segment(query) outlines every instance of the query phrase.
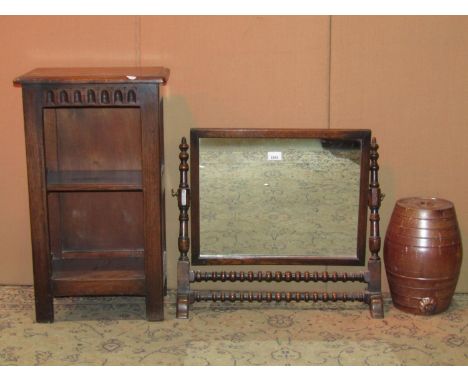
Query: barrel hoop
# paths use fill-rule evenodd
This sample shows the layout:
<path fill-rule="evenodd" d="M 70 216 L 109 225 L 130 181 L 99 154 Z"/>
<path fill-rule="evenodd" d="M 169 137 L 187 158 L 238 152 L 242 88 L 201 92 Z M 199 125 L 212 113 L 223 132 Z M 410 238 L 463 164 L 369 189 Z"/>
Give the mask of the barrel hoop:
<path fill-rule="evenodd" d="M 434 245 L 420 245 L 408 244 L 408 242 L 401 242 L 394 240 L 392 240 L 387 237 L 386 237 L 384 242 L 389 244 L 390 245 L 394 244 L 410 248 L 425 248 L 423 249 L 432 248 L 439 248 L 452 247 L 456 247 L 461 245 L 461 241 L 455 242 L 453 242 L 449 244 L 440 244 L 434 243 Z M 422 239 L 425 240 L 431 240 L 429 239 Z"/>
<path fill-rule="evenodd" d="M 454 277 L 442 277 L 432 278 L 412 277 L 406 276 L 392 272 L 391 270 L 387 270 L 388 275 L 391 275 L 392 277 L 405 279 L 409 280 L 428 281 L 440 281 L 438 282 L 444 281 L 457 280 L 458 278 L 458 274 Z"/>

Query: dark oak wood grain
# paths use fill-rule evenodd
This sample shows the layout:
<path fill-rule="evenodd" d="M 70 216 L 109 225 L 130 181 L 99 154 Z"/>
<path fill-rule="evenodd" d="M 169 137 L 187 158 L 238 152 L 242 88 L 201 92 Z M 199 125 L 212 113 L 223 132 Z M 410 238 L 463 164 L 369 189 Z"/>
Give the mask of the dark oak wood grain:
<path fill-rule="evenodd" d="M 112 191 L 123 191 L 128 190 L 143 191 L 142 178 L 141 170 L 111 170 L 109 171 L 47 171 L 47 191 L 91 191 L 95 190 Z"/>
<path fill-rule="evenodd" d="M 150 321 L 159 321 L 164 319 L 163 312 L 164 286 L 163 267 L 163 255 L 164 251 L 161 233 L 162 216 L 161 197 L 163 186 L 161 179 L 162 155 L 160 148 L 160 125 L 161 121 L 158 115 L 160 111 L 159 94 L 158 88 L 150 85 L 143 85 L 142 92 L 145 101 L 141 107 L 142 125 L 146 126 L 142 131 L 142 140 L 144 144 L 142 148 L 142 167 L 144 195 L 144 227 L 152 227 L 151 231 L 146 229 L 144 238 L 145 248 L 146 298 L 147 316 Z"/>
<path fill-rule="evenodd" d="M 52 280 L 55 296 L 118 295 L 132 295 L 145 296 L 145 274 L 143 264 L 144 260 L 143 257 L 123 257 L 101 258 L 81 257 L 77 258 L 55 260 L 53 264 L 53 270 Z"/>
<path fill-rule="evenodd" d="M 44 168 L 45 164 L 44 149 L 44 136 L 42 126 L 42 112 L 40 95 L 35 88 L 23 88 L 24 122 L 26 145 L 28 180 L 31 235 L 32 242 L 33 268 L 35 287 L 35 305 L 37 322 L 52 322 L 54 318 L 53 309 L 53 294 L 51 282 L 51 264 L 49 242 L 46 183 Z"/>
<path fill-rule="evenodd" d="M 159 86 L 167 81 L 170 70 L 163 68 L 45 68 L 34 70 L 16 79 L 15 84 L 23 86 L 23 92 L 33 253 L 36 316 L 37 322 L 53 322 L 53 298 L 62 296 L 137 295 L 146 296 L 147 320 L 160 320 L 164 319 L 163 300 L 166 276 L 163 268 L 164 244 L 164 188 L 161 181 L 163 174 L 163 132 L 162 103 Z"/>
<path fill-rule="evenodd" d="M 162 67 L 105 67 L 101 68 L 93 67 L 73 67 L 69 68 L 37 68 L 15 79 L 13 83 L 17 85 L 38 83 L 42 84 L 47 83 L 76 83 L 91 84 L 95 83 L 99 84 L 104 83 L 154 83 L 158 84 L 167 82 L 170 73 L 169 69 Z"/>

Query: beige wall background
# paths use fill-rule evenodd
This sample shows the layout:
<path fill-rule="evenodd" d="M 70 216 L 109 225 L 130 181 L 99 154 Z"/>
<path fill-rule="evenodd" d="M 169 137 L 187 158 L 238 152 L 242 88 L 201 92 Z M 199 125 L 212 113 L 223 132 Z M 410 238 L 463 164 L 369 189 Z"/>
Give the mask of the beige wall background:
<path fill-rule="evenodd" d="M 381 211 L 381 232 L 383 237 L 396 199 L 407 196 L 440 196 L 455 202 L 463 241 L 468 242 L 468 99 L 468 17 L 152 17 L 22 17 L 0 17 L 0 48 L 2 52 L 0 79 L 0 118 L 1 138 L 0 161 L 0 284 L 32 284 L 32 267 L 21 91 L 12 85 L 13 78 L 35 67 L 54 66 L 84 66 L 161 65 L 171 68 L 171 77 L 165 90 L 166 190 L 178 187 L 178 144 L 182 136 L 188 136 L 190 127 L 324 128 L 371 128 L 380 143 L 381 186 L 386 196 Z M 176 202 L 166 192 L 169 288 L 175 288 L 178 224 Z M 468 261 L 464 260 L 457 291 L 468 292 Z M 383 289 L 389 290 L 385 278 Z"/>

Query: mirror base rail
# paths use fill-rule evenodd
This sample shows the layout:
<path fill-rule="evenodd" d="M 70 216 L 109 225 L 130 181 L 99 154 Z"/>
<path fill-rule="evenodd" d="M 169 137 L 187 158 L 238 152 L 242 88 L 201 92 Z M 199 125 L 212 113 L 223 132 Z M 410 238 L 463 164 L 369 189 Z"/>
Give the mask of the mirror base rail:
<path fill-rule="evenodd" d="M 364 292 L 356 292 L 352 293 L 340 292 L 324 292 L 320 291 L 316 292 L 267 292 L 245 291 L 204 291 L 194 290 L 192 293 L 194 302 L 208 301 L 235 302 L 280 302 L 284 301 L 289 302 L 299 302 L 303 301 L 308 302 L 317 302 L 321 301 L 326 302 L 336 302 L 341 301 L 345 302 L 350 301 L 350 302 L 359 301 L 364 302 L 366 297 Z"/>
<path fill-rule="evenodd" d="M 243 272 L 228 271 L 212 272 L 203 272 L 196 270 L 190 270 L 189 275 L 190 282 L 215 282 L 219 281 L 224 282 L 228 281 L 233 282 L 251 282 L 255 281 L 262 282 L 312 282 L 367 282 L 368 272 L 359 272 L 355 273 L 341 272 L 299 272 L 279 272 L 281 271 L 274 272 L 268 271 L 264 272 L 260 271 L 256 272 L 251 271 Z"/>

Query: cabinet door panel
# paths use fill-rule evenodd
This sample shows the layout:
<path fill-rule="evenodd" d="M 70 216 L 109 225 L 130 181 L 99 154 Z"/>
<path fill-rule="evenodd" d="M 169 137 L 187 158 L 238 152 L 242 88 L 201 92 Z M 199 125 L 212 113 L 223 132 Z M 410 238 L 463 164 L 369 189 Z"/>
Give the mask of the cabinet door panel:
<path fill-rule="evenodd" d="M 141 192 L 69 192 L 60 194 L 60 224 L 62 251 L 102 251 L 135 250 L 142 249 L 144 245 L 143 222 L 143 196 Z"/>
<path fill-rule="evenodd" d="M 64 108 L 56 110 L 57 153 L 58 169 L 64 171 L 124 170 L 141 170 L 141 133 L 140 108 Z"/>

